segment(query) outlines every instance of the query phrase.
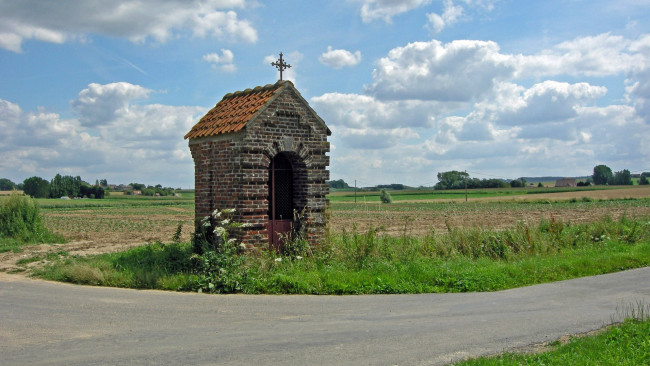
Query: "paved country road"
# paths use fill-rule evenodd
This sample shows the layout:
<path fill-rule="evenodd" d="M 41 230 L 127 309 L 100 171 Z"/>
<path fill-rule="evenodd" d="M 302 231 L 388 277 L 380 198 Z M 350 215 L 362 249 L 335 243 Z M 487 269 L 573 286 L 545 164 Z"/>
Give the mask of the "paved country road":
<path fill-rule="evenodd" d="M 493 353 L 557 339 L 564 335 L 587 332 L 608 324 L 619 308 L 640 301 L 650 304 L 650 267 L 623 272 L 491 293 L 354 296 L 283 296 L 209 295 L 77 286 L 29 279 L 0 273 L 0 365 L 302 365 L 437 365 L 469 357 Z"/>

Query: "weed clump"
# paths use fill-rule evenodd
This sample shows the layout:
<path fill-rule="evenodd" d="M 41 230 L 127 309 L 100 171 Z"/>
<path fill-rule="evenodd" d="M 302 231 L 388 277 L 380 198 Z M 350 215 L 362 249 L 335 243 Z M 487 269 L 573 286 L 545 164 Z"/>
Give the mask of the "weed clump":
<path fill-rule="evenodd" d="M 6 198 L 0 200 L 0 237 L 12 239 L 24 243 L 33 243 L 62 242 L 63 238 L 59 235 L 55 235 L 45 228 L 39 212 L 39 207 L 36 201 L 27 196 L 23 196 L 18 194 L 13 194 Z"/>
<path fill-rule="evenodd" d="M 389 192 L 388 192 L 384 189 L 382 189 L 380 193 L 380 199 L 382 203 L 388 204 L 392 203 L 392 198 Z"/>
<path fill-rule="evenodd" d="M 197 277 L 193 290 L 200 292 L 223 293 L 229 293 L 240 292 L 247 273 L 243 267 L 244 257 L 239 255 L 244 246 L 237 247 L 237 238 L 232 237 L 235 232 L 244 225 L 233 220 L 232 216 L 235 211 L 234 209 L 214 210 L 211 216 L 204 217 L 201 221 L 200 230 L 194 239 L 194 248 L 199 250 L 191 257 L 194 267 L 194 271 Z"/>

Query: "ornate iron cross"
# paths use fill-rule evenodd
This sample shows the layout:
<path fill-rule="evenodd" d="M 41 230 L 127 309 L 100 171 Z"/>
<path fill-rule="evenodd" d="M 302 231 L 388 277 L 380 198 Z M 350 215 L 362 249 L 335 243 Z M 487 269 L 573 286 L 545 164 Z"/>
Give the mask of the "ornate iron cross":
<path fill-rule="evenodd" d="M 282 76 L 283 70 L 284 70 L 291 67 L 292 66 L 284 62 L 283 58 L 283 54 L 282 52 L 279 54 L 280 58 L 276 61 L 271 63 L 271 65 L 277 68 L 280 72 L 280 80 L 282 80 Z"/>

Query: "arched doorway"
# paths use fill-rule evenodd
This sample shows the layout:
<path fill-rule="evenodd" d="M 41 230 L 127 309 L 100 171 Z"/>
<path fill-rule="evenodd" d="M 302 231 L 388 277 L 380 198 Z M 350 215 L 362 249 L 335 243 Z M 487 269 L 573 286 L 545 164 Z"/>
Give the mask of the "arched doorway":
<path fill-rule="evenodd" d="M 285 154 L 281 153 L 275 156 L 271 161 L 269 168 L 268 190 L 269 194 L 268 199 L 269 204 L 268 213 L 269 221 L 267 227 L 269 234 L 269 244 L 278 249 L 282 246 L 282 235 L 287 235 L 291 230 L 291 226 L 293 218 L 294 205 L 293 194 L 293 168 L 290 160 Z"/>

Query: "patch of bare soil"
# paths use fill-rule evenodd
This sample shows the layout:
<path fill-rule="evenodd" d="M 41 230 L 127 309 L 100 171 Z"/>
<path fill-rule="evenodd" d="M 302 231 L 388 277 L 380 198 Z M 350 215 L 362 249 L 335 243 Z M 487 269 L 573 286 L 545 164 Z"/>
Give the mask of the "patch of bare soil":
<path fill-rule="evenodd" d="M 44 244 L 25 246 L 21 253 L 8 252 L 0 253 L 0 272 L 21 272 L 28 274 L 33 268 L 45 265 L 48 262 L 44 259 L 32 262 L 25 265 L 20 265 L 16 263 L 22 259 L 28 259 L 36 257 L 44 258 L 47 254 L 59 252 L 66 252 L 70 255 L 77 255 L 82 256 L 123 251 L 134 247 L 156 242 L 170 242 L 177 228 L 170 225 L 162 225 L 157 227 L 153 227 L 149 230 L 136 232 L 124 231 L 102 232 L 62 233 L 70 242 L 63 244 Z M 193 232 L 193 225 L 183 225 L 180 241 L 189 241 Z M 155 221 L 155 217 L 149 217 Z"/>

